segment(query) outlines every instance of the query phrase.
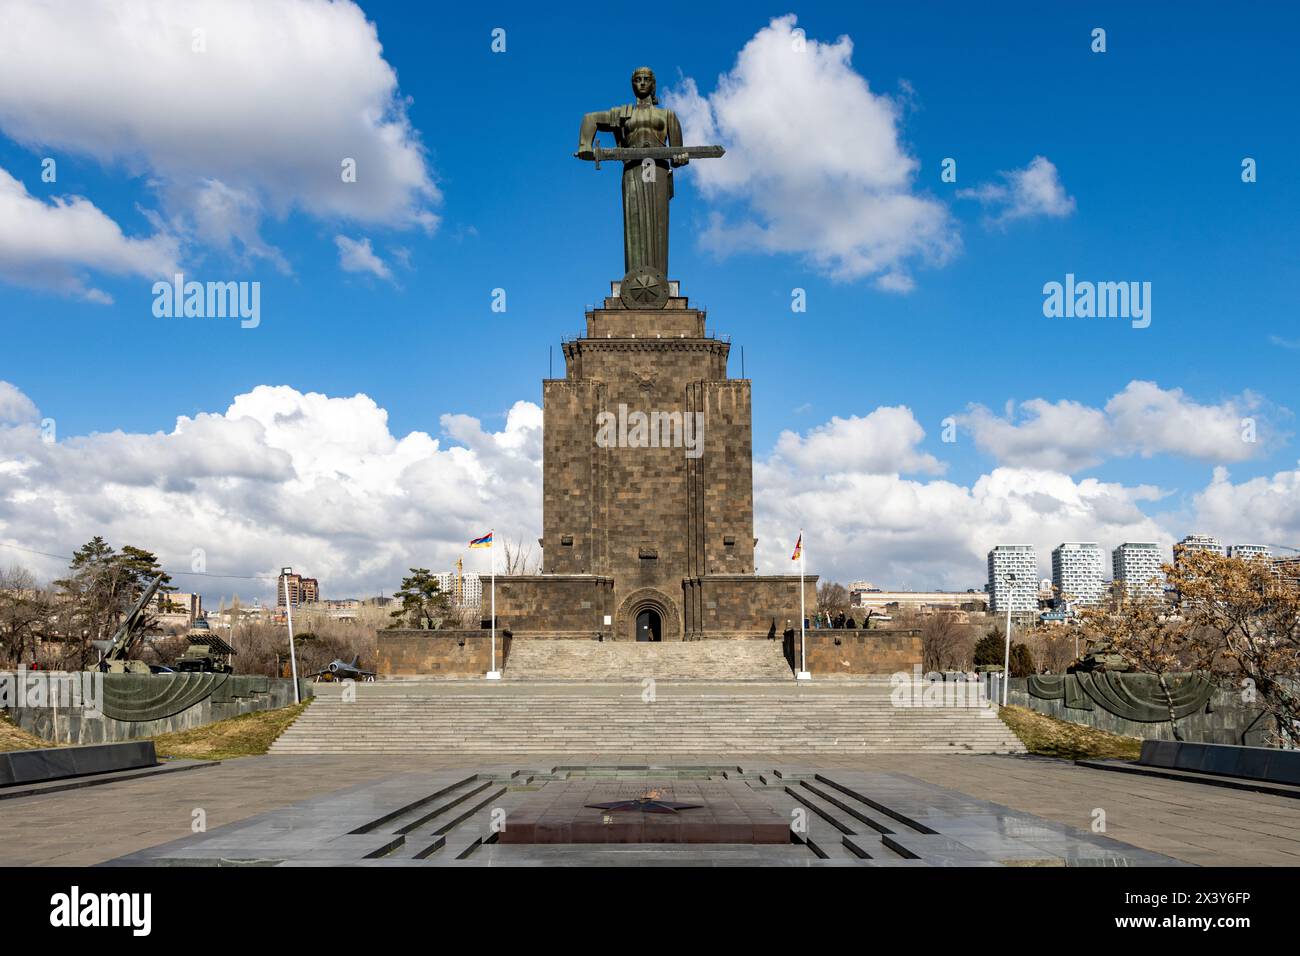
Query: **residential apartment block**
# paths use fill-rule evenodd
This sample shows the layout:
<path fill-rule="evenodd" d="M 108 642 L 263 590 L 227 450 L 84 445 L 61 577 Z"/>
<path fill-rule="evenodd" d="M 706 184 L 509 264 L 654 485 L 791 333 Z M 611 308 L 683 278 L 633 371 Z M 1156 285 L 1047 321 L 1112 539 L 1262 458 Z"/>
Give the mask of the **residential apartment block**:
<path fill-rule="evenodd" d="M 1103 599 L 1106 589 L 1104 577 L 1104 558 L 1101 546 L 1093 542 L 1064 542 L 1052 551 L 1052 585 L 1059 607 L 1069 609 L 1079 606 L 1095 605 Z"/>
<path fill-rule="evenodd" d="M 1034 546 L 1027 544 L 996 545 L 988 554 L 987 562 L 988 574 L 987 592 L 990 598 L 990 611 L 1003 613 L 1009 610 L 1031 612 L 1036 611 L 1038 606 L 1037 595 L 1038 583 L 1037 560 Z"/>
<path fill-rule="evenodd" d="M 1112 550 L 1112 580 L 1123 586 L 1128 597 L 1162 597 L 1164 588 L 1164 574 L 1162 568 L 1164 557 L 1161 547 L 1154 542 L 1125 542 Z"/>

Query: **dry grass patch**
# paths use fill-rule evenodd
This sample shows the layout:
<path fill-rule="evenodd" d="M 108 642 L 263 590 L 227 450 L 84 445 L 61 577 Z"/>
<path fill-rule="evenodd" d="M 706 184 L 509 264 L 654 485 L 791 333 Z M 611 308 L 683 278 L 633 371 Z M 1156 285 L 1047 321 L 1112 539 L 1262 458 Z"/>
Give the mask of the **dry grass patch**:
<path fill-rule="evenodd" d="M 1091 727 L 1061 720 L 1020 706 L 1007 706 L 999 708 L 999 715 L 1032 754 L 1069 759 L 1115 759 L 1136 760 L 1140 755 L 1142 740 L 1135 738 L 1117 735 Z"/>
<path fill-rule="evenodd" d="M 301 703 L 283 708 L 246 714 L 192 729 L 154 737 L 155 748 L 159 757 L 194 759 L 223 760 L 252 755 L 264 755 L 274 741 L 310 705 L 311 697 Z"/>
<path fill-rule="evenodd" d="M 58 746 L 27 733 L 12 723 L 8 716 L 0 715 L 0 752 L 44 748 Z"/>

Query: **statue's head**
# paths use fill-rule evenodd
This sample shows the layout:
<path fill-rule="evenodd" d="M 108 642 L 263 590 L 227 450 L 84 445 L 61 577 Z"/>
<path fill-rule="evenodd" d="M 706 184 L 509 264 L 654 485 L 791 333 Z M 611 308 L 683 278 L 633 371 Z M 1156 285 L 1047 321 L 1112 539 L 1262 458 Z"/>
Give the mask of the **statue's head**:
<path fill-rule="evenodd" d="M 644 66 L 636 69 L 632 75 L 631 82 L 633 93 L 639 100 L 648 98 L 653 104 L 659 104 L 656 95 L 656 79 L 653 70 Z"/>

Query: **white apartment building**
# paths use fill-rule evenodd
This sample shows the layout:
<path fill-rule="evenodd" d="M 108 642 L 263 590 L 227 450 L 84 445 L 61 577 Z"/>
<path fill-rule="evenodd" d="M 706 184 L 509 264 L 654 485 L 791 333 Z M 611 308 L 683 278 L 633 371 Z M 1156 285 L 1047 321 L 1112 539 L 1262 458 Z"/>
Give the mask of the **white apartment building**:
<path fill-rule="evenodd" d="M 1189 534 L 1173 546 L 1174 564 L 1179 564 L 1183 554 L 1195 551 L 1211 551 L 1224 556 L 1227 552 L 1220 540 L 1212 536 L 1197 534 Z"/>
<path fill-rule="evenodd" d="M 1237 544 L 1229 547 L 1227 554 L 1231 557 L 1245 559 L 1257 559 L 1272 560 L 1272 549 L 1267 546 L 1251 544 Z"/>
<path fill-rule="evenodd" d="M 1065 608 L 1098 604 L 1105 595 L 1104 562 L 1102 547 L 1096 542 L 1064 542 L 1052 551 L 1052 587 L 1057 599 Z"/>
<path fill-rule="evenodd" d="M 1112 574 L 1115 581 L 1123 585 L 1129 597 L 1147 596 L 1157 598 L 1163 596 L 1164 576 L 1162 569 L 1163 556 L 1160 546 L 1152 542 L 1126 542 L 1112 550 Z"/>
<path fill-rule="evenodd" d="M 457 597 L 457 575 L 455 571 L 435 573 L 440 589 L 451 596 L 453 605 L 475 608 L 481 607 L 483 585 L 478 572 L 463 572 L 461 576 L 461 595 L 458 602 Z"/>
<path fill-rule="evenodd" d="M 997 545 L 988 554 L 987 562 L 988 572 L 987 591 L 990 597 L 990 611 L 1005 613 L 1009 607 L 1013 611 L 1036 611 L 1038 582 L 1037 560 L 1034 545 L 1024 544 Z"/>

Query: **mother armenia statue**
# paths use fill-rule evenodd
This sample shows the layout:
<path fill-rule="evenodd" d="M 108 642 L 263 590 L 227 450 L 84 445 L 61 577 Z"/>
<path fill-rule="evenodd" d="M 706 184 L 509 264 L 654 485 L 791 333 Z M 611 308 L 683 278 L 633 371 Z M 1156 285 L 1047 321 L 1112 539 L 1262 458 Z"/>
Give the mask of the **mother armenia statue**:
<path fill-rule="evenodd" d="M 636 68 L 630 81 L 636 102 L 584 115 L 576 158 L 595 162 L 598 168 L 602 160 L 623 161 L 622 185 L 625 273 L 619 294 L 628 308 L 661 308 L 668 299 L 669 202 L 673 196 L 673 169 L 687 164 L 691 158 L 717 158 L 725 152 L 720 146 L 683 147 L 681 126 L 674 111 L 658 106 L 655 74 L 647 67 Z M 615 148 L 602 148 L 595 137 L 601 131 L 614 134 Z"/>

